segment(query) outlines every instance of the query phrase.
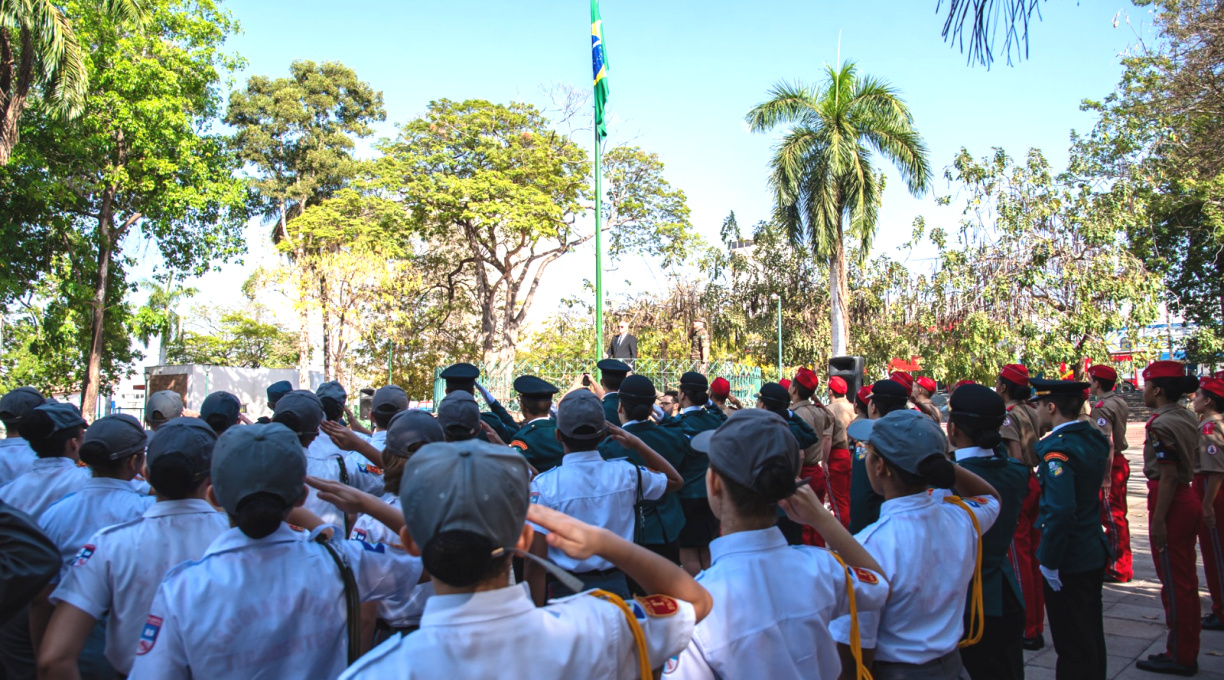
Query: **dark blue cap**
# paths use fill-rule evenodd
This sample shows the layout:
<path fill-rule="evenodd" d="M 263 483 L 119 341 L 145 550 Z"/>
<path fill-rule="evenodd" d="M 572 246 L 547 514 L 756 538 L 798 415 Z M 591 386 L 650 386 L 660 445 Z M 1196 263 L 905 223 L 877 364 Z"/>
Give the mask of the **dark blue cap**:
<path fill-rule="evenodd" d="M 279 423 L 290 424 L 284 421 L 284 415 L 291 414 L 291 419 L 296 420 L 296 427 L 292 428 L 296 434 L 307 436 L 317 435 L 320 425 L 324 418 L 323 408 L 320 398 L 314 393 L 307 390 L 295 390 L 285 395 L 277 402 L 274 414 L 273 421 Z"/>
<path fill-rule="evenodd" d="M 614 359 L 603 359 L 596 364 L 597 368 L 606 373 L 627 373 L 632 369 L 629 365 L 621 361 Z"/>
<path fill-rule="evenodd" d="M 232 425 L 237 422 L 241 407 L 241 402 L 235 395 L 224 391 L 219 391 L 208 395 L 202 403 L 200 411 L 200 419 L 207 420 L 210 415 L 218 414 L 224 416 L 226 424 Z"/>
<path fill-rule="evenodd" d="M 532 398 L 548 398 L 555 394 L 559 391 L 556 386 L 536 376 L 525 375 L 516 378 L 513 384 L 514 390 L 525 397 Z"/>
<path fill-rule="evenodd" d="M 479 377 L 480 373 L 479 369 L 474 365 L 469 363 L 457 363 L 448 367 L 441 372 L 439 376 L 446 382 L 446 387 L 451 390 L 458 389 L 471 389 L 476 381 Z"/>
<path fill-rule="evenodd" d="M 293 390 L 292 384 L 289 381 L 283 380 L 272 384 L 266 390 L 268 402 L 274 407 L 276 403 L 279 399 Z"/>
<path fill-rule="evenodd" d="M 45 402 L 44 398 L 34 387 L 20 387 L 9 392 L 0 398 L 0 418 L 13 421 L 18 421 L 32 410 Z"/>
<path fill-rule="evenodd" d="M 341 404 L 345 403 L 347 399 L 347 392 L 343 386 L 337 381 L 329 381 L 321 384 L 315 392 L 319 399 L 331 399 Z"/>

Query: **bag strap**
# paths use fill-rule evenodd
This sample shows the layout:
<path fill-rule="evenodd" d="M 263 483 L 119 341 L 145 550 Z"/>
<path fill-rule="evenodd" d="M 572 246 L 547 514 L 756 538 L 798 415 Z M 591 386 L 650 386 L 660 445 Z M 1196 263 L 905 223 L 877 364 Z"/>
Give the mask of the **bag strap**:
<path fill-rule="evenodd" d="M 841 566 L 843 571 L 850 619 L 850 650 L 856 664 L 855 680 L 872 680 L 872 675 L 862 662 L 861 635 L 859 627 L 854 582 L 850 568 L 836 552 L 829 550 L 829 554 L 833 556 Z"/>
<path fill-rule="evenodd" d="M 974 572 L 970 587 L 970 617 L 969 628 L 966 632 L 966 637 L 957 644 L 959 649 L 977 644 L 982 638 L 984 630 L 984 606 L 982 588 L 982 533 L 979 521 L 976 515 L 959 496 L 951 495 L 944 498 L 945 501 L 959 506 L 968 513 L 975 530 L 977 537 Z"/>
<path fill-rule="evenodd" d="M 341 454 L 334 454 L 334 456 L 337 461 L 339 468 L 339 480 L 342 484 L 349 485 L 350 482 L 348 473 L 344 458 Z"/>
<path fill-rule="evenodd" d="M 346 557 L 323 533 L 315 540 L 324 547 L 335 563 L 341 576 L 346 604 L 347 618 L 346 624 L 347 630 L 347 665 L 353 665 L 361 655 L 361 601 L 353 571 Z"/>
<path fill-rule="evenodd" d="M 643 536 L 646 518 L 643 504 L 644 498 L 644 494 L 642 486 L 642 467 L 635 464 L 634 466 L 636 474 L 636 492 L 634 509 L 635 513 L 635 542 L 639 542 Z"/>
<path fill-rule="evenodd" d="M 623 613 L 631 632 L 636 645 L 639 665 L 640 680 L 650 680 L 654 677 L 650 664 L 645 635 L 639 622 L 631 609 L 622 598 L 615 594 L 604 590 L 592 590 L 589 594 L 614 605 Z"/>

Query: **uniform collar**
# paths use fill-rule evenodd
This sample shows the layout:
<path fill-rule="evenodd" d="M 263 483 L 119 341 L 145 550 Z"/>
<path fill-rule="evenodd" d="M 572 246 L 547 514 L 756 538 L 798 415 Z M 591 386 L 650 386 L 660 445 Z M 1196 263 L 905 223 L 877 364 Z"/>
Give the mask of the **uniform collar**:
<path fill-rule="evenodd" d="M 1076 423 L 1082 421 L 1075 420 L 1071 420 L 1052 427 L 1050 434 L 1052 434 L 1057 431 L 1069 425 L 1072 425 Z"/>
<path fill-rule="evenodd" d="M 60 468 L 69 468 L 78 467 L 76 462 L 66 457 L 58 456 L 60 457 L 39 458 L 34 461 L 31 469 L 36 470 Z"/>
<path fill-rule="evenodd" d="M 210 513 L 220 512 L 203 499 L 192 498 L 190 499 L 170 500 L 157 502 L 152 505 L 144 512 L 143 517 L 150 518 L 187 514 Z"/>
<path fill-rule="evenodd" d="M 549 421 L 552 419 L 548 416 L 544 416 L 542 417 L 538 417 L 531 420 L 525 423 L 524 427 L 529 426 L 537 422 L 542 421 Z"/>
<path fill-rule="evenodd" d="M 687 407 L 681 410 L 681 415 L 689 413 L 703 410 L 705 408 L 702 406 L 697 406 L 693 406 Z"/>
<path fill-rule="evenodd" d="M 526 582 L 518 585 L 481 592 L 431 596 L 426 602 L 424 611 L 421 618 L 421 628 L 437 626 L 456 626 L 484 622 L 528 614 L 536 608 L 529 595 Z"/>
<path fill-rule="evenodd" d="M 955 452 L 955 461 L 960 462 L 966 459 L 975 458 L 992 458 L 996 455 L 993 450 L 975 446 L 958 449 Z"/>
<path fill-rule="evenodd" d="M 618 395 L 618 390 L 611 390 L 605 392 L 604 399 L 605 399 L 610 396 L 617 395 Z"/>
<path fill-rule="evenodd" d="M 709 545 L 711 564 L 724 556 L 739 553 L 754 553 L 783 548 L 787 546 L 786 538 L 778 527 L 774 526 L 766 529 L 738 532 L 721 536 L 712 541 Z"/>
<path fill-rule="evenodd" d="M 590 451 L 572 452 L 564 455 L 562 459 L 562 465 L 567 464 L 602 461 L 602 455 L 595 449 Z"/>
<path fill-rule="evenodd" d="M 1187 410 L 1178 403 L 1174 402 L 1173 403 L 1169 403 L 1164 406 L 1157 408 L 1153 413 L 1160 414 L 1167 413 L 1176 410 Z"/>
<path fill-rule="evenodd" d="M 136 493 L 135 489 L 132 485 L 132 482 L 109 478 L 92 477 L 82 486 L 85 488 L 96 488 L 117 490 L 121 490 Z"/>
<path fill-rule="evenodd" d="M 647 419 L 648 420 L 636 420 L 627 422 L 622 425 L 622 429 L 627 429 L 631 427 L 642 425 L 653 425 L 653 422 Z"/>
<path fill-rule="evenodd" d="M 250 546 L 261 546 L 303 540 L 304 534 L 295 531 L 286 524 L 282 522 L 280 526 L 270 535 L 261 539 L 254 539 L 247 536 L 237 527 L 232 528 L 219 535 L 207 549 L 205 555 L 209 555 Z"/>
<path fill-rule="evenodd" d="M 934 501 L 928 493 L 919 493 L 884 501 L 880 509 L 880 516 L 882 520 L 885 515 L 900 514 L 904 514 L 918 510 L 928 506 L 934 505 Z"/>
<path fill-rule="evenodd" d="M 0 448 L 6 448 L 22 446 L 28 447 L 28 442 L 23 438 L 17 437 L 0 439 Z"/>

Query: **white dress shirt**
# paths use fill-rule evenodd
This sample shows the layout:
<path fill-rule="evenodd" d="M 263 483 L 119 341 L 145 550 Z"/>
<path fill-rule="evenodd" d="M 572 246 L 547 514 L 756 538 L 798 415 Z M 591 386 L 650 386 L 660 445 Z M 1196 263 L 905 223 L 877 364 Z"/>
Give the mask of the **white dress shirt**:
<path fill-rule="evenodd" d="M 131 482 L 109 478 L 91 478 L 77 491 L 67 495 L 46 509 L 39 520 L 41 529 L 56 545 L 60 552 L 62 564 L 60 578 L 91 537 L 98 531 L 108 526 L 130 521 L 141 516 L 155 501 L 154 496 L 142 495 L 136 491 Z"/>
<path fill-rule="evenodd" d="M 410 593 L 404 594 L 399 593 L 378 601 L 377 606 L 378 618 L 386 622 L 392 627 L 401 628 L 418 625 L 427 600 L 434 592 L 432 581 L 417 585 Z M 350 539 L 369 545 L 374 550 L 394 550 L 406 555 L 398 534 L 369 515 L 363 514 L 358 517 L 350 536 Z M 401 506 L 401 501 L 397 495 L 390 493 L 384 493 L 382 500 L 398 510 Z"/>
<path fill-rule="evenodd" d="M 326 548 L 283 525 L 264 539 L 251 539 L 236 528 L 224 532 L 208 547 L 202 559 L 180 565 L 169 572 L 159 588 L 138 641 L 131 679 L 206 678 L 212 680 L 266 678 L 314 678 L 326 680 L 338 677 L 346 666 L 346 608 L 341 575 Z M 362 601 L 376 600 L 411 590 L 423 572 L 419 558 L 370 550 L 357 541 L 338 540 L 333 544 L 348 557 Z"/>
<path fill-rule="evenodd" d="M 185 561 L 199 559 L 217 536 L 229 529 L 228 517 L 200 498 L 155 502 L 139 519 L 105 528 L 92 536 L 68 569 L 61 583 L 49 598 L 52 604 L 67 603 L 100 620 L 108 613 L 105 656 L 120 674 L 130 673 L 139 639 L 159 584 L 170 569 Z"/>
<path fill-rule="evenodd" d="M 31 469 L 37 457 L 24 438 L 16 437 L 10 438 L 0 439 L 0 486 L 10 482 Z"/>
<path fill-rule="evenodd" d="M 876 661 L 917 664 L 929 662 L 955 650 L 963 632 L 963 620 L 968 589 L 974 571 L 978 537 L 968 513 L 959 506 L 923 492 L 886 501 L 881 506 L 879 520 L 860 531 L 855 537 L 880 564 L 892 593 L 882 611 L 860 613 L 861 647 L 875 650 Z M 971 497 L 963 500 L 977 517 L 983 534 L 992 526 L 1000 511 L 1000 503 L 992 497 Z M 833 622 L 831 629 L 834 640 L 849 645 L 849 617 L 841 617 Z"/>
<path fill-rule="evenodd" d="M 692 641 L 676 662 L 667 664 L 664 677 L 687 680 L 726 678 L 758 678 L 772 680 L 807 679 L 836 680 L 842 668 L 836 644 L 828 628 L 831 620 L 850 613 L 846 587 L 847 571 L 827 549 L 805 546 L 789 546 L 777 526 L 762 530 L 739 532 L 719 537 L 710 544 L 711 566 L 696 577 L 699 583 L 710 592 L 714 604 L 710 614 L 696 626 Z M 858 613 L 878 612 L 889 596 L 889 585 L 878 573 L 865 569 L 850 569 Z"/>
<path fill-rule="evenodd" d="M 379 430 L 372 433 L 368 439 L 369 443 L 380 452 L 385 450 L 387 436 L 388 432 L 385 430 Z"/>
<path fill-rule="evenodd" d="M 531 483 L 531 502 L 557 510 L 589 524 L 606 529 L 630 542 L 634 539 L 634 507 L 636 503 L 639 473 L 643 498 L 647 500 L 658 500 L 666 492 L 667 476 L 624 460 L 606 461 L 597 450 L 565 454 L 560 465 L 535 477 Z M 593 556 L 584 560 L 575 560 L 559 550 L 549 547 L 549 559 L 564 569 L 579 573 L 611 569 L 613 565 L 602 557 Z M 532 524 L 539 533 L 546 534 L 547 530 Z"/>
<path fill-rule="evenodd" d="M 487 680 L 491 678 L 530 678 L 534 680 L 639 679 L 636 645 L 623 612 L 610 603 L 582 594 L 554 601 L 544 607 L 535 608 L 525 583 L 495 590 L 466 594 L 436 595 L 428 601 L 419 630 L 407 636 L 395 636 L 360 659 L 341 678 L 375 678 L 469 680 Z M 633 600 L 630 605 L 645 634 L 651 668 L 657 668 L 684 649 L 691 637 L 696 613 L 690 603 L 664 598 L 662 607 L 646 607 Z"/>
<path fill-rule="evenodd" d="M 90 468 L 78 466 L 77 462 L 65 457 L 50 457 L 35 460 L 30 470 L 0 488 L 0 499 L 37 520 L 48 507 L 66 495 L 79 489 L 93 476 Z"/>

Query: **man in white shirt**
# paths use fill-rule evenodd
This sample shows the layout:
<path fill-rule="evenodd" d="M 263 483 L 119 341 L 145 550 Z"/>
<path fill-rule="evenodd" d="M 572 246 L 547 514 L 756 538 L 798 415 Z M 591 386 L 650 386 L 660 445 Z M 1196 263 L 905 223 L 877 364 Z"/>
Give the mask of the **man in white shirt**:
<path fill-rule="evenodd" d="M 373 396 L 371 406 L 371 417 L 376 428 L 369 438 L 370 444 L 380 451 L 385 450 L 388 428 L 393 417 L 408 408 L 408 397 L 403 389 L 394 385 L 388 385 L 378 389 Z"/>
<path fill-rule="evenodd" d="M 0 441 L 0 487 L 31 469 L 37 456 L 19 432 L 20 421 L 31 411 L 44 403 L 45 399 L 37 390 L 31 387 L 23 387 L 10 391 L 0 398 L 0 419 L 5 429 L 6 438 Z"/>

